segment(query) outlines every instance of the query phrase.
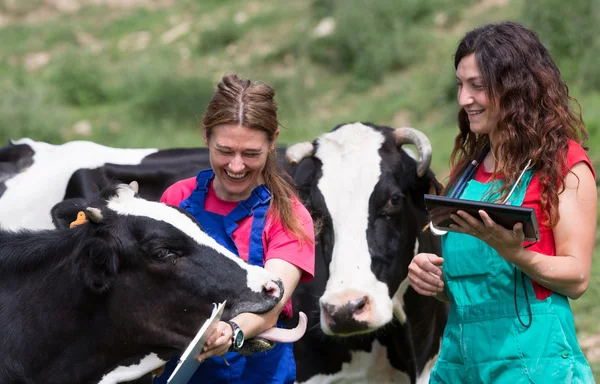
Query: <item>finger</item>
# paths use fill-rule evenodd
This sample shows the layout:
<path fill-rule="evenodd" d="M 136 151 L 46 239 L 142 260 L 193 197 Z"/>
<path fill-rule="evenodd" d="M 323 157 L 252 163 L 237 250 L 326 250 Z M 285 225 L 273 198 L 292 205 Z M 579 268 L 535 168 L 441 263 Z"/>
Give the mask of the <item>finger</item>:
<path fill-rule="evenodd" d="M 491 229 L 495 229 L 493 228 L 497 225 L 485 211 L 481 210 L 478 211 L 478 212 L 486 228 Z"/>
<path fill-rule="evenodd" d="M 222 345 L 201 353 L 196 357 L 197 362 L 201 362 L 206 359 L 211 357 L 224 355 L 229 349 L 230 345 L 230 343 L 228 344 Z"/>
<path fill-rule="evenodd" d="M 435 266 L 439 267 L 443 265 L 444 259 L 434 254 L 427 254 L 427 258 L 429 262 Z"/>
<path fill-rule="evenodd" d="M 425 296 L 433 296 L 437 295 L 440 291 L 425 290 L 417 287 L 413 287 L 414 290 L 419 294 Z"/>
<path fill-rule="evenodd" d="M 435 295 L 444 290 L 443 282 L 441 286 L 433 286 L 429 284 L 423 282 L 417 279 L 418 280 L 413 281 L 413 278 L 409 277 L 410 285 L 415 291 L 422 295 L 431 296 Z"/>
<path fill-rule="evenodd" d="M 217 328 L 213 331 L 205 344 L 205 348 L 214 344 L 215 343 L 217 343 L 220 338 L 229 336 L 230 338 L 231 336 L 231 332 L 228 332 L 230 328 L 230 327 L 227 323 L 223 322 L 219 322 Z"/>
<path fill-rule="evenodd" d="M 466 212 L 460 210 L 456 212 L 459 216 L 461 218 L 471 227 L 476 231 L 481 231 L 485 230 L 485 227 L 481 220 L 477 219 L 476 217 L 472 216 Z"/>
<path fill-rule="evenodd" d="M 418 275 L 422 271 L 428 272 L 437 276 L 441 276 L 442 270 L 438 265 L 442 265 L 440 264 L 444 262 L 442 258 L 441 263 L 438 259 L 434 260 L 435 264 L 428 259 L 422 259 L 420 260 L 414 262 L 416 263 L 411 263 L 408 268 L 410 273 L 411 272 Z"/>
<path fill-rule="evenodd" d="M 434 290 L 438 288 L 443 287 L 443 282 L 439 275 L 434 274 L 424 270 L 418 270 L 409 270 L 409 279 L 423 289 Z"/>
<path fill-rule="evenodd" d="M 473 229 L 471 227 L 466 220 L 465 220 L 460 216 L 454 213 L 450 215 L 450 217 L 454 222 L 456 224 L 450 224 L 450 227 L 465 233 L 469 233 L 468 232 Z"/>
<path fill-rule="evenodd" d="M 518 238 L 520 238 L 524 239 L 525 235 L 524 234 L 523 228 L 523 224 L 519 222 L 520 223 L 516 223 L 513 227 L 513 231 Z"/>

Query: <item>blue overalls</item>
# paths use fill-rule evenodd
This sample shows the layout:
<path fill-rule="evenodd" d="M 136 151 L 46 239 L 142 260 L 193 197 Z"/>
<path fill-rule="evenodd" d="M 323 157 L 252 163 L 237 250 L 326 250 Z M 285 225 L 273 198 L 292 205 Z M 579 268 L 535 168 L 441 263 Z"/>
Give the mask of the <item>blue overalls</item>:
<path fill-rule="evenodd" d="M 180 207 L 188 211 L 202 226 L 205 232 L 229 250 L 239 256 L 237 248 L 232 238 L 232 234 L 238 226 L 237 222 L 249 216 L 253 216 L 250 240 L 248 260 L 249 264 L 264 267 L 264 254 L 262 236 L 266 220 L 266 215 L 271 197 L 271 193 L 265 185 L 261 185 L 255 188 L 248 199 L 240 202 L 228 215 L 224 216 L 204 210 L 204 204 L 210 181 L 214 179 L 214 172 L 210 170 L 203 170 L 197 176 L 197 186 L 190 196 L 180 203 Z M 201 383 L 206 384 L 235 383 L 294 383 L 296 376 L 296 368 L 293 353 L 292 343 L 276 343 L 274 349 L 249 356 L 243 356 L 235 352 L 227 352 L 225 356 L 230 365 L 226 365 L 221 356 L 213 357 L 205 360 L 199 367 L 189 382 L 191 384 Z M 173 359 L 167 363 L 165 371 L 161 376 L 154 379 L 154 384 L 165 384 L 177 364 L 177 359 Z"/>

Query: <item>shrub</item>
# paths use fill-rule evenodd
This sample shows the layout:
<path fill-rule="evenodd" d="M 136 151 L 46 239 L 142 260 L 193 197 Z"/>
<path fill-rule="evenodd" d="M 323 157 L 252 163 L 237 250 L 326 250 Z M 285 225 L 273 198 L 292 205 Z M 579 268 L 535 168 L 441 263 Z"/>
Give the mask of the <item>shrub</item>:
<path fill-rule="evenodd" d="M 135 110 L 143 119 L 160 120 L 170 120 L 178 122 L 183 122 L 198 121 L 203 113 L 204 109 L 212 97 L 213 93 L 213 82 L 209 79 L 194 77 L 182 78 L 165 74 L 161 76 L 159 75 L 152 84 L 147 84 L 148 88 L 140 91 L 134 103 Z"/>
<path fill-rule="evenodd" d="M 522 13 L 523 22 L 539 34 L 540 39 L 548 49 L 567 80 L 579 82 L 584 89 L 600 89 L 600 68 L 597 64 L 597 50 L 600 46 L 600 24 L 596 23 L 600 15 L 600 4 L 595 0 L 582 0 L 566 4 L 560 0 L 540 0 L 533 2 L 527 2 L 523 4 Z"/>
<path fill-rule="evenodd" d="M 245 28 L 231 21 L 227 21 L 220 24 L 216 29 L 212 30 L 203 31 L 200 36 L 200 40 L 198 46 L 198 52 L 204 54 L 213 52 L 222 49 L 235 42 L 242 37 L 245 31 Z"/>
<path fill-rule="evenodd" d="M 62 106 L 52 102 L 51 96 L 47 89 L 39 87 L 35 88 L 5 86 L 0 91 L 3 95 L 0 101 L 0 138 L 3 138 L 0 145 L 4 145 L 9 137 L 16 139 L 26 137 L 30 137 L 36 140 L 58 143 L 62 141 L 61 129 L 67 125 L 66 112 Z"/>
<path fill-rule="evenodd" d="M 107 75 L 96 62 L 96 58 L 83 55 L 76 55 L 72 54 L 64 58 L 58 70 L 54 73 L 52 77 L 63 99 L 69 104 L 80 107 L 101 104 L 107 102 L 109 98 L 104 82 Z"/>
<path fill-rule="evenodd" d="M 451 9 L 454 14 L 472 0 L 462 0 L 451 3 L 447 0 L 406 0 L 401 2 L 394 0 L 381 0 L 374 2 L 363 0 L 321 0 L 313 3 L 314 13 L 320 16 L 329 11 L 336 22 L 336 29 L 331 35 L 313 40 L 309 48 L 309 54 L 312 60 L 327 66 L 334 71 L 351 71 L 357 80 L 357 85 L 362 88 L 380 80 L 386 72 L 403 68 L 426 55 L 430 40 L 433 36 L 430 30 L 433 25 L 434 18 L 439 9 Z"/>

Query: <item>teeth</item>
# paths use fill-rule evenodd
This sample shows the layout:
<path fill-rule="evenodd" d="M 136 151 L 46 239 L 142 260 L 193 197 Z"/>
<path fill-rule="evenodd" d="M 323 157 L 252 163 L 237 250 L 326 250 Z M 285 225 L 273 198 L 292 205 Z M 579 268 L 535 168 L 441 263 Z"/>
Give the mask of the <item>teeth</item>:
<path fill-rule="evenodd" d="M 479 114 L 483 112 L 483 110 L 480 110 L 476 111 L 468 111 L 467 113 L 470 115 L 475 115 Z"/>
<path fill-rule="evenodd" d="M 234 179 L 240 179 L 244 178 L 247 174 L 247 172 L 246 172 L 239 174 L 232 173 L 228 171 L 226 171 L 226 174 L 230 177 Z"/>

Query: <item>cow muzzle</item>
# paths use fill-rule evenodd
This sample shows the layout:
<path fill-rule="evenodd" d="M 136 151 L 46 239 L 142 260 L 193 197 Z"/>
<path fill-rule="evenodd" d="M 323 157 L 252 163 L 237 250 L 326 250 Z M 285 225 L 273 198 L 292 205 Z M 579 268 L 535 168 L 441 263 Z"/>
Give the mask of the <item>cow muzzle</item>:
<path fill-rule="evenodd" d="M 241 293 L 237 301 L 233 306 L 229 315 L 232 318 L 243 312 L 248 312 L 260 314 L 272 310 L 282 299 L 284 292 L 283 282 L 279 279 L 271 279 L 264 283 L 258 297 L 253 293 L 249 292 Z"/>
<path fill-rule="evenodd" d="M 390 321 L 392 317 L 383 319 L 377 310 L 374 298 L 370 295 L 356 291 L 352 291 L 337 295 L 325 300 L 321 299 L 320 303 L 321 315 L 321 327 L 325 334 L 343 336 L 347 336 L 360 333 L 368 333 Z"/>

